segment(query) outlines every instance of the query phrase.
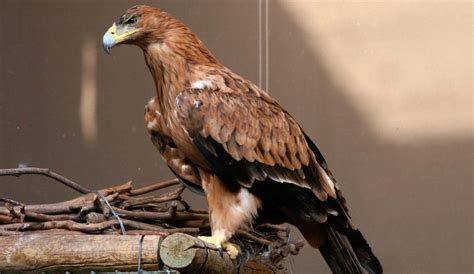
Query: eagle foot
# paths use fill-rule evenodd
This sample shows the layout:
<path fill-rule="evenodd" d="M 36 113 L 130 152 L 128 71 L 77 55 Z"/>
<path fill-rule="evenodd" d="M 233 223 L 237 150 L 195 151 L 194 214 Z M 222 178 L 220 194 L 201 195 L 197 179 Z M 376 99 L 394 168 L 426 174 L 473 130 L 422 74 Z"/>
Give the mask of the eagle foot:
<path fill-rule="evenodd" d="M 210 236 L 199 236 L 198 238 L 217 247 L 220 253 L 222 249 L 224 249 L 231 259 L 234 260 L 236 259 L 238 254 L 239 254 L 240 248 L 236 245 L 229 242 L 226 242 L 222 243 L 222 239 L 220 237 Z"/>

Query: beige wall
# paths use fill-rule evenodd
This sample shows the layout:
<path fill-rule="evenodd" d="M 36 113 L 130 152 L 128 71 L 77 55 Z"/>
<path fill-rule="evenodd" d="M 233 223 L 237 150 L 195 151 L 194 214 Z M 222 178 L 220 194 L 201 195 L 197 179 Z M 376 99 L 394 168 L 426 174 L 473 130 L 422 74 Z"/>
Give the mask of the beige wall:
<path fill-rule="evenodd" d="M 265 87 L 267 73 L 269 90 L 299 121 L 321 148 L 347 196 L 352 213 L 388 272 L 432 272 L 448 273 L 473 271 L 472 156 L 472 2 L 390 1 L 357 2 L 269 1 L 268 68 L 266 72 L 265 4 L 262 8 L 261 53 L 262 61 L 259 65 L 259 3 L 251 0 L 230 2 L 213 0 L 167 1 L 140 1 L 160 6 L 180 18 L 194 29 L 224 64 Z M 137 48 L 119 47 L 109 57 L 100 50 L 100 38 L 111 22 L 136 1 L 4 1 L 0 2 L 0 167 L 14 167 L 21 163 L 50 168 L 92 188 L 98 188 L 132 179 L 140 184 L 171 177 L 146 135 L 142 120 L 143 105 L 153 94 L 152 83 L 141 53 Z M 76 194 L 44 178 L 0 178 L 0 195 L 26 202 L 60 201 Z M 301 255 L 292 259 L 294 273 L 328 272 L 318 253 L 307 246 Z M 196 203 L 202 203 L 202 198 L 188 195 Z"/>

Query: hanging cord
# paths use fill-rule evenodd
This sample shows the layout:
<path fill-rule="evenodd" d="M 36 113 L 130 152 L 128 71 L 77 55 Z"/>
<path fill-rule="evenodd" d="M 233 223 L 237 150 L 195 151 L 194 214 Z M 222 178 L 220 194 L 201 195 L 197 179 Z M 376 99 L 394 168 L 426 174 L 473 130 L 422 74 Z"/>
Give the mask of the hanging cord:
<path fill-rule="evenodd" d="M 208 255 L 209 251 L 208 248 L 205 243 L 202 239 L 198 238 L 200 240 L 204 247 L 205 251 L 205 257 L 204 261 L 199 270 L 198 273 L 203 273 L 204 266 L 206 265 L 208 259 L 209 253 Z"/>
<path fill-rule="evenodd" d="M 108 207 L 111 211 L 112 215 L 118 220 L 122 234 L 122 235 L 126 235 L 126 231 L 123 223 L 121 219 L 115 211 L 107 200 L 100 191 L 96 191 L 96 193 L 101 200 L 103 200 Z"/>
<path fill-rule="evenodd" d="M 265 85 L 265 89 L 267 93 L 270 93 L 269 86 L 269 0 L 265 0 L 265 79 L 266 83 Z"/>
<path fill-rule="evenodd" d="M 258 85 L 258 86 L 263 89 L 262 84 L 262 0 L 259 0 L 258 6 L 258 10 L 259 28 L 258 26 L 259 34 L 259 40 L 258 47 L 259 65 Z"/>
<path fill-rule="evenodd" d="M 138 253 L 138 261 L 137 272 L 138 274 L 142 274 L 142 270 L 141 266 L 142 262 L 142 250 L 143 242 L 145 235 L 141 235 L 139 240 Z"/>

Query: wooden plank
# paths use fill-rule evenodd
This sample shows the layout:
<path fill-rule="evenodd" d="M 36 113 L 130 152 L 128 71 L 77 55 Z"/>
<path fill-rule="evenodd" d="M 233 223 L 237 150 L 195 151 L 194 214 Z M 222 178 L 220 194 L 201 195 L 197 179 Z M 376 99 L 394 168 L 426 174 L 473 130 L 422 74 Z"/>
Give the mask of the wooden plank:
<path fill-rule="evenodd" d="M 159 265 L 165 265 L 171 269 L 184 273 L 241 273 L 245 274 L 254 273 L 266 274 L 273 273 L 284 273 L 283 269 L 274 269 L 268 260 L 263 258 L 243 259 L 240 263 L 231 259 L 225 251 L 221 252 L 212 245 L 206 243 L 195 237 L 182 233 L 176 233 L 164 238 L 160 235 L 116 235 L 104 234 L 98 235 L 82 234 L 73 231 L 55 230 L 53 231 L 30 232 L 8 236 L 0 236 L 0 271 L 32 271 L 36 272 L 43 271 L 95 271 L 99 272 L 116 271 L 136 271 L 138 266 L 139 242 L 143 236 L 141 265 L 143 270 L 159 270 Z"/>
<path fill-rule="evenodd" d="M 103 271 L 132 271 L 137 269 L 140 235 L 77 235 L 65 234 L 61 235 L 39 234 L 26 234 L 0 237 L 0 271 L 46 271 L 50 270 L 59 271 L 71 270 L 78 271 L 86 270 Z M 161 236 L 155 235 L 146 235 L 143 240 L 142 247 L 142 269 L 149 270 L 158 270 L 157 259 L 157 249 Z"/>

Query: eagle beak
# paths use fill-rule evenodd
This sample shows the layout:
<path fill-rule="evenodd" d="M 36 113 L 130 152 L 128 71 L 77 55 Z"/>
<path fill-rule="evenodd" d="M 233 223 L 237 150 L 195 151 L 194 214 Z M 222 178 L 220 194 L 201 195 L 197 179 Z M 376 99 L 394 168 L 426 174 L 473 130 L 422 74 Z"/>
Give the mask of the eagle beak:
<path fill-rule="evenodd" d="M 110 49 L 115 46 L 127 40 L 129 36 L 133 34 L 139 30 L 129 26 L 125 26 L 120 25 L 117 27 L 116 23 L 113 23 L 113 24 L 107 31 L 104 35 L 102 40 L 103 44 L 104 51 L 108 54 L 110 54 Z"/>

